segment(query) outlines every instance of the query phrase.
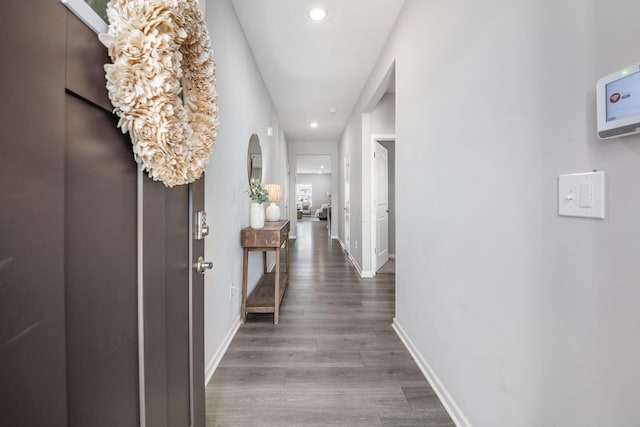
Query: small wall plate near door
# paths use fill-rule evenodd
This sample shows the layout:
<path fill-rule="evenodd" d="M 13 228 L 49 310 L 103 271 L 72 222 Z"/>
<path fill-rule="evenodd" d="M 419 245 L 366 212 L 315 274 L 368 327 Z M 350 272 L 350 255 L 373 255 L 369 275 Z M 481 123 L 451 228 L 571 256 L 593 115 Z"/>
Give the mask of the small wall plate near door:
<path fill-rule="evenodd" d="M 561 216 L 568 216 L 605 219 L 605 174 L 602 170 L 593 172 L 562 175 L 558 176 L 558 214 Z"/>

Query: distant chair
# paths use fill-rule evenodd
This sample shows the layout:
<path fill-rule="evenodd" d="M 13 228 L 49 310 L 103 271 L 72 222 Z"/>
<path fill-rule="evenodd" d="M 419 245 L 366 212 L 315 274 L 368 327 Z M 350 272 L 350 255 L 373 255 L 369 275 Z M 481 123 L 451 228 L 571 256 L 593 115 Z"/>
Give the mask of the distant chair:
<path fill-rule="evenodd" d="M 316 210 L 315 215 L 318 219 L 323 220 L 327 220 L 328 214 L 328 213 L 330 206 L 327 204 L 323 204 L 320 208 Z"/>
<path fill-rule="evenodd" d="M 311 215 L 311 209 L 312 207 L 310 202 L 308 201 L 302 201 L 297 204 L 297 210 L 303 214 L 304 215 Z"/>

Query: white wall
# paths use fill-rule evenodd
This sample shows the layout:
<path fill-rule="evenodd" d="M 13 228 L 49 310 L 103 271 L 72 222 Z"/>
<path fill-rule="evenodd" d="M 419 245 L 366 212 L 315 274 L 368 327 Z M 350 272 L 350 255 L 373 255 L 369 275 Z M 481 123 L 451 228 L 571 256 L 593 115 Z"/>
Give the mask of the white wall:
<path fill-rule="evenodd" d="M 330 204 L 330 198 L 327 194 L 327 192 L 331 192 L 332 178 L 332 174 L 308 174 L 298 173 L 296 181 L 297 184 L 312 184 L 312 215 L 314 215 L 316 210 L 320 208 L 324 204 Z"/>
<path fill-rule="evenodd" d="M 217 66 L 217 77 L 220 126 L 213 155 L 205 175 L 205 204 L 211 233 L 205 242 L 205 257 L 214 263 L 214 268 L 205 274 L 205 361 L 209 376 L 222 353 L 225 340 L 237 324 L 240 312 L 240 292 L 242 284 L 242 250 L 240 244 L 240 230 L 249 225 L 249 206 L 247 172 L 247 153 L 250 136 L 254 133 L 259 136 L 263 154 L 263 181 L 284 185 L 286 174 L 287 143 L 277 123 L 277 114 L 255 62 L 254 58 L 229 0 L 207 0 L 206 19 L 210 33 Z M 261 256 L 258 252 L 250 254 L 249 292 L 254 287 L 262 271 Z M 234 298 L 230 299 L 230 285 L 232 281 L 238 289 Z M 274 129 L 272 138 L 267 135 L 267 126 Z"/>
<path fill-rule="evenodd" d="M 634 426 L 640 418 L 640 343 L 637 338 L 640 325 L 640 136 L 598 143 L 595 134 L 595 81 L 601 76 L 638 61 L 640 3 L 628 0 L 484 1 L 408 0 L 339 144 L 340 155 L 359 153 L 361 116 L 394 61 L 396 65 L 397 154 L 397 321 L 438 380 L 447 402 L 462 423 L 465 417 L 475 426 Z M 557 217 L 557 174 L 605 169 L 607 176 L 607 220 Z"/>
<path fill-rule="evenodd" d="M 362 135 L 361 114 L 357 109 L 348 123 L 338 144 L 339 159 L 339 191 L 340 197 L 338 203 L 339 221 L 340 227 L 338 235 L 340 240 L 343 244 L 348 245 L 347 250 L 362 271 L 362 199 L 362 146 L 361 141 Z M 343 197 L 345 193 L 345 158 L 350 162 L 349 184 L 350 192 L 349 203 L 350 207 L 349 232 L 350 237 L 348 243 L 345 235 L 346 227 L 343 214 L 345 206 L 345 201 Z"/>
<path fill-rule="evenodd" d="M 334 195 L 338 193 L 338 189 L 339 173 L 333 172 L 338 170 L 338 144 L 334 141 L 322 141 L 318 142 L 289 142 L 288 147 L 289 163 L 290 171 L 296 171 L 297 167 L 297 155 L 331 155 L 331 173 L 332 202 L 335 200 Z M 289 217 L 291 227 L 290 236 L 297 236 L 297 222 L 295 196 L 296 175 L 295 172 L 290 172 Z M 337 209 L 332 205 L 331 231 L 333 235 L 337 236 L 339 229 Z"/>
<path fill-rule="evenodd" d="M 370 115 L 371 119 L 371 134 L 395 134 L 395 93 L 385 93 L 374 108 Z"/>

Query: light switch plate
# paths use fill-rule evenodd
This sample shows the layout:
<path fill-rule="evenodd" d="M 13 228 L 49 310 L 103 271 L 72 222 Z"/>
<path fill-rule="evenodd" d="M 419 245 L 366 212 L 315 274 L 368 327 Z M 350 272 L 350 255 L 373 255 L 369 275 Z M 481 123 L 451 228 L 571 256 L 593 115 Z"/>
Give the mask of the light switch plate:
<path fill-rule="evenodd" d="M 595 172 L 559 175 L 558 180 L 558 214 L 561 216 L 568 216 L 605 219 L 605 175 L 604 171 L 593 171 Z"/>

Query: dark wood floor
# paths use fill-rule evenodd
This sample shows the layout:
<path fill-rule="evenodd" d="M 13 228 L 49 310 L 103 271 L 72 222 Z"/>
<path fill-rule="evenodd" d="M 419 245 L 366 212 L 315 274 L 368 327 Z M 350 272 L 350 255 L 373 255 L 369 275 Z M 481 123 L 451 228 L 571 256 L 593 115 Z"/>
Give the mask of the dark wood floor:
<path fill-rule="evenodd" d="M 454 426 L 435 394 L 391 327 L 394 314 L 395 275 L 377 275 L 375 279 L 360 279 L 336 240 L 329 240 L 325 222 L 302 221 L 298 223 L 297 238 L 291 245 L 291 280 L 282 305 L 279 325 L 272 325 L 273 315 L 250 315 L 236 336 L 207 388 L 207 426 L 314 426 L 337 425 L 362 426 Z"/>

